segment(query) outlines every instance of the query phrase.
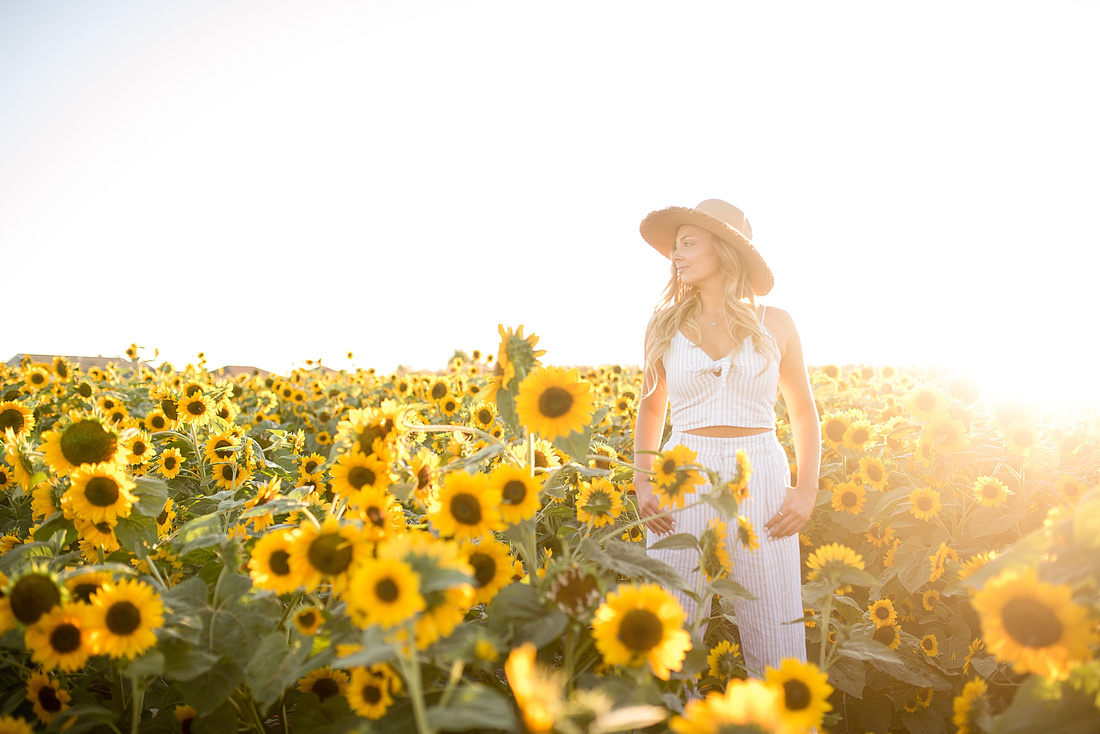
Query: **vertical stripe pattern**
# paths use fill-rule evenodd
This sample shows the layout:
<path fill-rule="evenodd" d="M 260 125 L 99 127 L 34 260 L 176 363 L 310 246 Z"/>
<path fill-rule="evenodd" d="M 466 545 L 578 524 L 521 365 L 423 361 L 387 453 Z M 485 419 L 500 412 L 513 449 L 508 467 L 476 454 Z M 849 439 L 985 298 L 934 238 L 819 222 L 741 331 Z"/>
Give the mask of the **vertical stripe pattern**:
<path fill-rule="evenodd" d="M 751 675 L 762 676 L 766 666 L 778 667 L 785 657 L 806 661 L 806 645 L 802 603 L 799 543 L 797 535 L 770 540 L 763 526 L 780 508 L 791 476 L 787 456 L 774 432 L 732 438 L 706 437 L 674 431 L 666 444 L 665 449 L 683 444 L 697 453 L 699 463 L 716 471 L 724 482 L 736 472 L 736 455 L 739 448 L 747 452 L 752 472 L 749 483 L 749 497 L 740 506 L 740 513 L 750 520 L 759 537 L 761 547 L 751 553 L 738 543 L 736 519 L 728 521 L 727 545 L 733 563 L 731 578 L 757 597 L 752 601 L 734 600 L 734 607 L 746 665 Z M 668 563 L 684 576 L 692 588 L 700 588 L 702 583 L 698 552 L 692 549 L 658 549 L 648 551 L 650 556 Z M 712 519 L 721 517 L 710 504 L 701 503 L 675 514 L 675 532 L 701 536 Z M 682 592 L 671 590 L 684 607 L 690 622 L 699 611 L 696 602 Z M 661 539 L 650 530 L 646 547 Z M 698 487 L 699 492 L 710 491 L 710 484 Z"/>

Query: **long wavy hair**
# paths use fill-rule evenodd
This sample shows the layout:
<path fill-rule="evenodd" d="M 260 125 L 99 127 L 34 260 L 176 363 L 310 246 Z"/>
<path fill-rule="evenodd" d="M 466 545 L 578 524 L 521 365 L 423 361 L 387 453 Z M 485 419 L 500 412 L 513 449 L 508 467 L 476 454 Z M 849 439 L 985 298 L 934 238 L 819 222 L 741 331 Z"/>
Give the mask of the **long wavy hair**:
<path fill-rule="evenodd" d="M 676 331 L 681 330 L 696 344 L 703 339 L 697 321 L 701 308 L 698 287 L 685 285 L 680 281 L 677 269 L 672 263 L 670 279 L 657 303 L 647 328 L 643 382 L 647 387 L 645 395 L 650 394 L 657 384 L 656 364 L 666 354 Z M 751 337 L 756 351 L 767 358 L 778 357 L 778 348 L 773 339 L 765 335 L 756 313 L 754 293 L 748 274 L 736 249 L 717 235 L 711 234 L 720 267 L 726 277 L 724 291 L 724 310 L 727 329 L 735 344 L 733 351 L 738 351 L 746 339 Z"/>

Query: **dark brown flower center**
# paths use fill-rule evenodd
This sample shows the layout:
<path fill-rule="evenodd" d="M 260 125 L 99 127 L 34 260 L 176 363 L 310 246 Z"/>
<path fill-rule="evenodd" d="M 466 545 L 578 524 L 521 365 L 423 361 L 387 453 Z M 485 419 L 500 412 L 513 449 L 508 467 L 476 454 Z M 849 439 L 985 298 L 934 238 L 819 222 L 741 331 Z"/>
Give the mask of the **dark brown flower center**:
<path fill-rule="evenodd" d="M 233 455 L 234 452 L 232 451 L 233 443 L 224 439 L 219 439 L 215 444 L 213 453 L 220 459 L 226 459 Z"/>
<path fill-rule="evenodd" d="M 798 711 L 807 708 L 812 702 L 812 692 L 804 681 L 798 680 L 787 680 L 783 684 L 786 708 L 791 711 Z"/>
<path fill-rule="evenodd" d="M 633 609 L 626 613 L 620 623 L 617 639 L 631 650 L 642 652 L 647 651 L 658 645 L 663 637 L 663 627 L 659 618 L 651 611 L 644 609 Z"/>
<path fill-rule="evenodd" d="M 1050 607 L 1038 600 L 1027 598 L 1013 598 L 1002 607 L 1001 616 L 1006 632 L 1018 643 L 1025 647 L 1038 648 L 1047 647 L 1056 643 L 1063 637 L 1063 625 Z"/>
<path fill-rule="evenodd" d="M 830 440 L 839 443 L 842 439 L 846 428 L 843 422 L 835 420 L 827 422 L 825 431 Z"/>
<path fill-rule="evenodd" d="M 477 412 L 476 417 L 477 421 L 482 424 L 485 425 L 489 424 L 493 419 L 493 415 L 491 411 L 485 408 L 482 408 Z"/>
<path fill-rule="evenodd" d="M 475 552 L 471 556 L 469 561 L 474 570 L 474 577 L 479 588 L 483 587 L 492 581 L 496 574 L 497 562 L 495 558 L 489 555 Z"/>
<path fill-rule="evenodd" d="M 81 646 L 81 633 L 78 627 L 70 623 L 65 622 L 56 626 L 50 633 L 49 642 L 51 648 L 58 654 L 67 654 L 78 650 Z"/>
<path fill-rule="evenodd" d="M 367 704 L 377 705 L 382 699 L 382 693 L 378 685 L 371 683 L 367 683 L 361 690 L 362 697 Z"/>
<path fill-rule="evenodd" d="M 892 645 L 894 643 L 896 636 L 896 632 L 894 628 L 890 626 L 885 626 L 877 629 L 873 635 L 873 639 L 888 646 Z"/>
<path fill-rule="evenodd" d="M 44 685 L 38 692 L 37 696 L 38 702 L 42 709 L 48 713 L 56 713 L 60 711 L 63 705 L 56 694 L 56 690 L 51 685 Z"/>
<path fill-rule="evenodd" d="M 924 392 L 918 395 L 915 403 L 918 408 L 923 411 L 929 411 L 935 408 L 936 402 L 936 397 L 931 393 Z"/>
<path fill-rule="evenodd" d="M 84 490 L 85 497 L 90 504 L 96 507 L 111 507 L 119 500 L 120 495 L 118 484 L 112 478 L 95 476 L 88 480 Z"/>
<path fill-rule="evenodd" d="M 447 395 L 448 389 L 444 383 L 435 383 L 431 390 L 431 396 L 433 400 L 441 400 Z"/>
<path fill-rule="evenodd" d="M 355 466 L 348 472 L 348 482 L 354 489 L 358 490 L 365 486 L 372 486 L 376 480 L 376 476 L 375 472 L 368 468 L 363 466 Z"/>
<path fill-rule="evenodd" d="M 527 485 L 522 481 L 518 479 L 513 479 L 506 482 L 502 490 L 502 496 L 505 504 L 512 505 L 520 505 L 524 500 L 527 493 Z"/>
<path fill-rule="evenodd" d="M 188 413 L 194 416 L 201 416 L 206 413 L 207 408 L 205 402 L 201 400 L 191 400 L 186 405 L 186 409 Z"/>
<path fill-rule="evenodd" d="M 567 414 L 571 409 L 574 403 L 573 395 L 565 389 L 557 386 L 551 386 L 540 395 L 538 402 L 539 413 L 543 416 L 550 418 L 558 418 Z"/>
<path fill-rule="evenodd" d="M 31 573 L 18 580 L 13 587 L 9 595 L 10 608 L 14 617 L 21 623 L 28 626 L 35 623 L 44 614 L 60 603 L 61 599 L 60 591 L 54 582 L 46 576 L 36 573 Z"/>
<path fill-rule="evenodd" d="M 352 545 L 346 539 L 337 534 L 325 534 L 317 537 L 310 545 L 308 552 L 308 557 L 312 566 L 323 573 L 332 576 L 342 573 L 350 566 L 353 555 Z"/>
<path fill-rule="evenodd" d="M 273 573 L 279 576 L 285 576 L 290 574 L 289 555 L 287 551 L 283 549 L 277 549 L 270 554 L 268 561 L 268 565 Z"/>
<path fill-rule="evenodd" d="M 842 502 L 843 506 L 850 508 L 855 507 L 858 503 L 858 496 L 853 492 L 845 492 L 842 496 Z"/>
<path fill-rule="evenodd" d="M 117 440 L 115 435 L 98 422 L 93 420 L 82 420 L 73 424 L 63 432 L 60 441 L 60 449 L 65 459 L 74 466 L 106 462 L 113 458 L 117 448 Z"/>
<path fill-rule="evenodd" d="M 7 428 L 12 428 L 17 435 L 22 429 L 25 423 L 23 415 L 21 412 L 13 408 L 10 408 L 0 412 L 0 434 L 3 434 Z"/>
<path fill-rule="evenodd" d="M 928 496 L 922 496 L 918 498 L 917 504 L 918 508 L 923 512 L 927 512 L 931 510 L 933 506 L 932 498 Z"/>
<path fill-rule="evenodd" d="M 176 467 L 177 463 L 176 457 L 172 456 L 168 456 L 164 458 L 163 465 L 166 470 L 170 471 Z"/>
<path fill-rule="evenodd" d="M 476 496 L 464 493 L 461 493 L 454 496 L 451 501 L 450 506 L 451 513 L 455 520 L 460 523 L 466 525 L 476 525 L 481 522 L 482 516 L 482 511 L 480 501 Z"/>
<path fill-rule="evenodd" d="M 396 583 L 391 578 L 384 578 L 377 583 L 375 587 L 376 596 L 382 601 L 387 603 L 391 603 L 397 600 L 400 595 L 400 590 Z"/>
<path fill-rule="evenodd" d="M 116 602 L 110 606 L 105 617 L 107 627 L 114 635 L 127 636 L 133 634 L 141 625 L 142 618 L 140 610 L 131 602 L 123 600 Z"/>
<path fill-rule="evenodd" d="M 317 695 L 319 699 L 323 701 L 332 696 L 339 694 L 339 685 L 332 678 L 320 678 L 314 682 L 311 690 Z"/>

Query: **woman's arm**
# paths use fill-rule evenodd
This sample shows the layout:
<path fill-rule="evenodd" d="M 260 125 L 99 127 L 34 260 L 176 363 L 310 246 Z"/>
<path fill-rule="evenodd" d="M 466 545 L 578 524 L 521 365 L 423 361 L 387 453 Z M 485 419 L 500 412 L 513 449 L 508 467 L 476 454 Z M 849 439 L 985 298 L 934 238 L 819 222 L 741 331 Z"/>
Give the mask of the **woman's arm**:
<path fill-rule="evenodd" d="M 765 528 L 770 537 L 777 538 L 795 534 L 806 525 L 815 506 L 818 492 L 821 455 L 820 421 L 812 391 L 797 330 L 789 314 L 781 309 L 769 308 L 767 312 L 769 330 L 777 336 L 782 356 L 780 364 L 779 385 L 791 424 L 797 468 L 796 486 L 788 488 L 780 511 L 766 523 Z"/>
<path fill-rule="evenodd" d="M 653 452 L 659 450 L 664 430 L 668 398 L 663 365 L 659 362 L 656 367 L 656 384 L 651 384 L 643 378 L 642 395 L 639 401 L 634 433 L 634 466 L 647 471 L 652 469 L 654 458 Z M 662 512 L 654 492 L 650 476 L 642 471 L 634 471 L 634 485 L 640 517 L 647 518 Z M 674 525 L 672 517 L 666 515 L 648 520 L 646 524 L 649 529 L 660 534 L 673 533 Z"/>

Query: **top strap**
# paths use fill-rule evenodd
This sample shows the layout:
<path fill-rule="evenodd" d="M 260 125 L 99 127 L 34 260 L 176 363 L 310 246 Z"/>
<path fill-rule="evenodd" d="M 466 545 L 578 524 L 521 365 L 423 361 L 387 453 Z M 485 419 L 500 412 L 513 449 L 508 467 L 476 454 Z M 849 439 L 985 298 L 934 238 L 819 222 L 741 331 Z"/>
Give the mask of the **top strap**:
<path fill-rule="evenodd" d="M 762 305 L 762 306 L 761 316 L 760 321 L 762 325 L 764 321 L 764 315 L 765 317 L 767 307 L 766 305 Z"/>

